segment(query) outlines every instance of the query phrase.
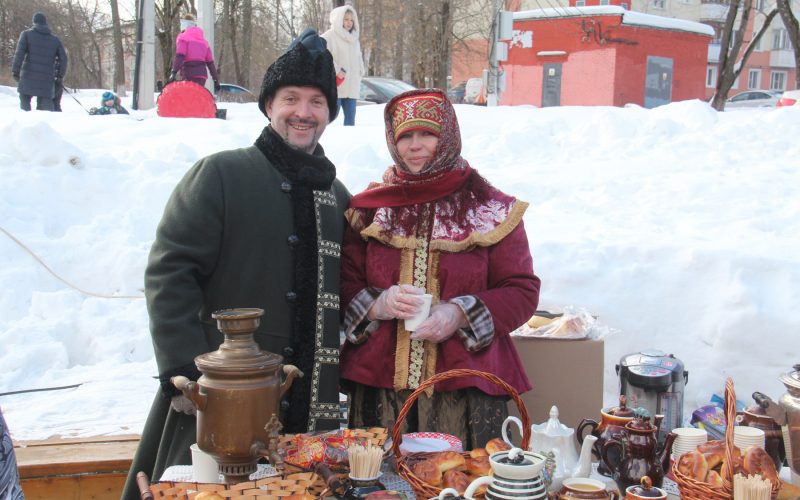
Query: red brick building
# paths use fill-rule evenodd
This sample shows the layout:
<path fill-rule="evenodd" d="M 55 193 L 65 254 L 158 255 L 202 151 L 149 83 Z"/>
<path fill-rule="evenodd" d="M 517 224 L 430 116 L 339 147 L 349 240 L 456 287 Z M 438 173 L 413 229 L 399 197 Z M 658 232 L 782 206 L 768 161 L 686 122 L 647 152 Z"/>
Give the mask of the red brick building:
<path fill-rule="evenodd" d="M 566 7 L 518 12 L 514 14 L 514 38 L 509 45 L 508 60 L 501 65 L 505 75 L 505 89 L 499 97 L 502 105 L 532 104 L 538 106 L 577 105 L 624 105 L 632 102 L 649 108 L 675 101 L 704 98 L 708 48 L 715 31 L 704 24 L 629 11 L 619 6 L 597 6 L 593 7 Z"/>

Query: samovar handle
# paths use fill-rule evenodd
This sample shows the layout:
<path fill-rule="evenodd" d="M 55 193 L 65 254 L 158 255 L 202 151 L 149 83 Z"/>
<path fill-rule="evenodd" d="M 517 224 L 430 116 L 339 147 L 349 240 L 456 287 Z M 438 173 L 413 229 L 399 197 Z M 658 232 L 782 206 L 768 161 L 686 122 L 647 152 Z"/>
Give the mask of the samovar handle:
<path fill-rule="evenodd" d="M 184 376 L 175 376 L 170 379 L 174 386 L 178 389 L 195 405 L 198 410 L 203 411 L 205 410 L 207 399 L 206 395 L 199 392 L 200 387 L 199 384 L 191 380 Z"/>
<path fill-rule="evenodd" d="M 284 373 L 286 377 L 280 387 L 280 397 L 282 398 L 287 390 L 291 387 L 293 380 L 297 377 L 303 378 L 304 374 L 300 369 L 293 365 L 289 365 L 287 364 L 282 367 Z"/>

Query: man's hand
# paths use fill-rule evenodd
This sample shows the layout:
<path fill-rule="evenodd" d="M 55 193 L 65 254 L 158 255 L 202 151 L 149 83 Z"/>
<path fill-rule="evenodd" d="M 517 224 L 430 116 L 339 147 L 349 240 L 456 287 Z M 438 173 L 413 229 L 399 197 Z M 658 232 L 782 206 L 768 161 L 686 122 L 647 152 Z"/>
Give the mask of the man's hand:
<path fill-rule="evenodd" d="M 13 79 L 17 82 L 19 82 L 20 78 L 20 74 L 18 73 L 12 73 L 12 75 Z"/>
<path fill-rule="evenodd" d="M 410 285 L 394 285 L 383 291 L 368 312 L 367 317 L 370 320 L 408 319 L 414 317 L 420 310 L 424 301 L 420 296 L 424 294 L 424 290 Z"/>
<path fill-rule="evenodd" d="M 417 328 L 411 335 L 411 340 L 427 340 L 436 343 L 440 343 L 452 336 L 459 328 L 466 327 L 468 323 L 467 319 L 460 307 L 454 304 L 445 303 L 432 306 L 430 316 L 417 327 Z"/>
<path fill-rule="evenodd" d="M 177 76 L 177 72 L 176 71 L 172 71 L 168 80 L 168 83 L 171 83 L 175 81 Z"/>
<path fill-rule="evenodd" d="M 182 395 L 178 395 L 171 398 L 171 405 L 172 409 L 179 413 L 183 413 L 189 415 L 196 415 L 196 407 L 186 396 Z"/>
<path fill-rule="evenodd" d="M 218 80 L 214 80 L 213 82 L 214 92 L 217 93 L 220 91 L 221 87 L 221 86 Z"/>

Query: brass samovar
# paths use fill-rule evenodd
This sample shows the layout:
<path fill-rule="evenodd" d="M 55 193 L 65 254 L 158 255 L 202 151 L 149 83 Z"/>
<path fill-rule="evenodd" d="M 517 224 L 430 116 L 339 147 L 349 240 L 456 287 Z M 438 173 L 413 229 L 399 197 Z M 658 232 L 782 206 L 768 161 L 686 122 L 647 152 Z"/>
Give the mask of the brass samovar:
<path fill-rule="evenodd" d="M 282 364 L 283 358 L 279 355 L 261 350 L 253 338 L 264 312 L 261 308 L 239 308 L 218 311 L 212 314 L 225 338 L 219 349 L 196 357 L 195 362 L 202 375 L 196 383 L 185 377 L 173 377 L 172 382 L 197 407 L 197 443 L 199 448 L 214 457 L 227 483 L 243 481 L 257 469 L 257 461 L 265 456 L 274 467 L 282 465 L 277 449 L 277 436 L 281 426 L 278 417 L 281 398 L 290 387 L 295 377 L 304 376 L 296 366 Z"/>

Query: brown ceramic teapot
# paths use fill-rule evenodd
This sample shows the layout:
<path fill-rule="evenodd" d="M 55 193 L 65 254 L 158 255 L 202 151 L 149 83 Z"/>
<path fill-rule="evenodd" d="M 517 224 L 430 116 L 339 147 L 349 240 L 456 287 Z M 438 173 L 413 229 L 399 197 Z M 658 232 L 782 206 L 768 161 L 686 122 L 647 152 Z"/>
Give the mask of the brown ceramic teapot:
<path fill-rule="evenodd" d="M 603 446 L 602 458 L 607 464 L 620 491 L 625 491 L 630 486 L 639 484 L 642 476 L 649 476 L 655 486 L 662 486 L 664 475 L 664 462 L 669 459 L 669 450 L 675 437 L 672 432 L 668 436 L 663 448 L 659 453 L 657 437 L 659 418 L 656 424 L 651 424 L 649 415 L 643 410 L 637 410 L 634 419 L 626 424 L 620 436 L 608 439 Z M 617 450 L 616 456 L 611 454 L 611 450 Z"/>
<path fill-rule="evenodd" d="M 227 482 L 236 482 L 256 471 L 256 463 L 262 456 L 268 458 L 273 465 L 283 465 L 277 451 L 277 440 L 281 425 L 278 419 L 281 398 L 291 385 L 294 378 L 303 374 L 293 365 L 282 365 L 282 356 L 261 350 L 253 336 L 264 310 L 241 308 L 218 311 L 212 314 L 225 338 L 219 349 L 196 357 L 195 362 L 202 375 L 196 383 L 184 377 L 173 377 L 172 382 L 197 407 L 197 444 L 201 450 L 213 456 Z"/>
<path fill-rule="evenodd" d="M 590 434 L 598 438 L 593 447 L 593 455 L 600 460 L 598 467 L 598 473 L 611 477 L 611 472 L 607 465 L 602 459 L 602 451 L 604 443 L 609 439 L 615 437 L 620 437 L 624 427 L 627 423 L 633 420 L 634 411 L 626 406 L 626 397 L 620 394 L 619 401 L 619 406 L 606 408 L 601 410 L 601 420 L 598 422 L 592 419 L 583 419 L 578 426 L 576 430 L 576 438 L 582 447 L 586 434 Z M 610 450 L 609 453 L 612 458 L 619 458 L 616 456 L 617 450 Z"/>

